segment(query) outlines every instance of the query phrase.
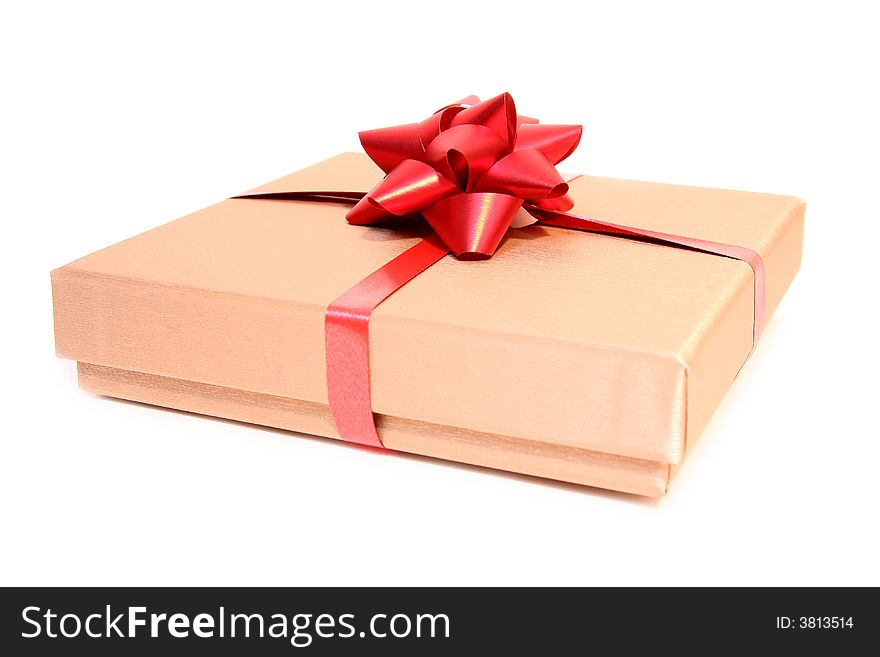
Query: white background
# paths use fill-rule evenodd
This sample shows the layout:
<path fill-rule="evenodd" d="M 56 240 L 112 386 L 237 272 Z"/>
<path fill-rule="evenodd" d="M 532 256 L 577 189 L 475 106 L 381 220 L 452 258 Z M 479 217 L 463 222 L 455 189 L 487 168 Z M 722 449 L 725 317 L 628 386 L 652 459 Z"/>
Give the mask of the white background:
<path fill-rule="evenodd" d="M 737 2 L 722 10 L 712 3 L 444 2 L 202 3 L 5 3 L 0 16 L 0 220 L 2 224 L 2 455 L 0 459 L 0 584 L 880 584 L 877 529 L 880 453 L 878 421 L 877 284 L 880 154 L 877 24 L 866 3 Z M 337 443 L 100 398 L 77 390 L 74 364 L 54 358 L 49 269 L 228 196 L 358 145 L 356 130 L 419 120 L 441 105 L 472 92 L 487 97 L 508 90 L 522 111 L 549 122 L 585 124 L 585 140 L 564 168 L 599 175 L 800 195 L 808 201 L 803 268 L 749 361 L 665 499 L 661 503 L 412 457 L 382 457 Z"/>

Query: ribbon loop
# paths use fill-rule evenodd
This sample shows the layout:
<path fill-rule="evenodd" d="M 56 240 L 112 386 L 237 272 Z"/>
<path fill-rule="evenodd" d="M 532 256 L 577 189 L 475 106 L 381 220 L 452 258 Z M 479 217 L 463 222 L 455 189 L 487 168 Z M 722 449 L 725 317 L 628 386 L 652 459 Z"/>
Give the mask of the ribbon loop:
<path fill-rule="evenodd" d="M 508 229 L 517 211 L 522 205 L 522 199 L 506 194 L 483 192 L 456 194 L 440 201 L 422 211 L 423 215 L 439 237 L 452 251 L 457 258 L 467 260 L 486 259 L 494 253 Z"/>
<path fill-rule="evenodd" d="M 507 193 L 528 200 L 563 197 L 568 191 L 568 184 L 542 153 L 536 149 L 516 150 L 495 162 L 477 182 L 474 191 L 491 191 Z"/>
<path fill-rule="evenodd" d="M 582 136 L 582 125 L 556 125 L 526 124 L 519 127 L 516 143 L 516 150 L 536 148 L 541 151 L 554 166 L 571 155 L 578 145 Z"/>
<path fill-rule="evenodd" d="M 431 206 L 441 199 L 458 191 L 457 187 L 447 178 L 428 165 L 416 160 L 405 160 L 371 190 L 348 214 L 348 222 L 361 225 L 376 223 L 392 216 L 402 217 L 418 212 L 420 209 Z"/>
<path fill-rule="evenodd" d="M 408 159 L 423 159 L 425 150 L 420 133 L 420 124 L 409 124 L 396 126 L 359 132 L 359 137 L 364 150 L 370 157 L 386 174 L 391 172 L 397 165 Z"/>
<path fill-rule="evenodd" d="M 512 96 L 507 92 L 493 98 L 476 104 L 458 113 L 452 121 L 452 126 L 458 126 L 466 124 L 481 125 L 493 130 L 512 150 L 516 138 L 517 130 L 517 117 L 515 105 Z"/>
<path fill-rule="evenodd" d="M 426 148 L 425 158 L 428 163 L 460 186 L 463 191 L 470 191 L 479 178 L 492 167 L 494 163 L 510 151 L 508 145 L 498 137 L 495 132 L 484 126 L 472 124 L 456 125 L 441 134 Z"/>

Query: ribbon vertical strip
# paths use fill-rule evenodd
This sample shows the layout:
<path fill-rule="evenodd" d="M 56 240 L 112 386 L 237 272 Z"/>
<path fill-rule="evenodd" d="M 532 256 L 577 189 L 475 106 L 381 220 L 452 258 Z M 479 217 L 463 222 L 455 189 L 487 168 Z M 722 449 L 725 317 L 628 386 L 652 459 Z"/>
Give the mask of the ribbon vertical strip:
<path fill-rule="evenodd" d="M 369 321 L 373 310 L 394 292 L 449 253 L 449 249 L 432 236 L 422 240 L 369 275 L 340 296 L 328 306 L 325 315 L 325 334 L 328 398 L 333 417 L 341 437 L 347 441 L 379 448 L 385 448 L 378 435 L 372 410 L 369 359 Z"/>

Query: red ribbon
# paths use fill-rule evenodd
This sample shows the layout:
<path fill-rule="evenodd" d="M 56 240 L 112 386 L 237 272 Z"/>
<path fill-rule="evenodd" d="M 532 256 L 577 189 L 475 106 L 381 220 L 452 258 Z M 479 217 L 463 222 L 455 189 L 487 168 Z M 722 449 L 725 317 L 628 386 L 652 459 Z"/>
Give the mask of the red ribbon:
<path fill-rule="evenodd" d="M 372 312 L 381 302 L 450 252 L 460 259 L 491 258 L 521 207 L 540 224 L 651 242 L 742 260 L 753 269 L 755 305 L 752 350 L 759 339 L 764 324 L 765 280 L 763 260 L 754 249 L 626 226 L 572 214 L 567 181 L 555 170 L 555 164 L 569 156 L 578 145 L 583 128 L 576 125 L 540 125 L 536 120 L 516 114 L 512 97 L 506 93 L 484 102 L 473 96 L 442 108 L 423 122 L 359 133 L 365 151 L 387 175 L 369 192 L 344 191 L 323 193 L 293 192 L 242 195 L 236 198 L 265 198 L 356 203 L 345 217 L 351 224 L 370 225 L 419 214 L 434 228 L 435 236 L 424 239 L 356 284 L 328 306 L 325 317 L 326 366 L 329 404 L 340 436 L 346 441 L 382 448 L 371 406 L 369 367 L 369 320 Z"/>
<path fill-rule="evenodd" d="M 436 239 L 423 239 L 352 287 L 328 306 L 325 316 L 325 338 L 328 394 L 330 407 L 340 435 L 345 440 L 375 447 L 383 447 L 376 430 L 371 401 L 369 374 L 369 335 L 368 326 L 371 313 L 381 302 L 416 276 L 448 254 L 448 249 Z"/>

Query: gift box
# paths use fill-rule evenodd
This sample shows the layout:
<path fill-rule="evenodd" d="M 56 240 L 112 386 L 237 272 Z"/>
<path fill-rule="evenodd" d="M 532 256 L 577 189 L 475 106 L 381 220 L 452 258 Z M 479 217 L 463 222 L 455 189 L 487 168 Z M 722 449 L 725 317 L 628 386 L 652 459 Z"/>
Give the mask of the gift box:
<path fill-rule="evenodd" d="M 581 176 L 568 180 L 567 191 L 578 214 L 642 230 L 645 235 L 605 234 L 537 223 L 507 230 L 491 258 L 476 261 L 444 256 L 385 299 L 369 317 L 367 397 L 384 448 L 648 496 L 661 496 L 752 350 L 761 326 L 772 314 L 799 268 L 805 203 L 792 197 Z M 77 362 L 80 386 L 94 393 L 331 438 L 340 438 L 339 406 L 331 413 L 334 379 L 328 370 L 328 308 L 351 288 L 434 233 L 430 224 L 417 220 L 382 226 L 348 224 L 340 190 L 371 190 L 384 173 L 366 154 L 345 153 L 265 185 L 244 198 L 231 198 L 63 266 L 51 273 L 57 355 Z M 760 256 L 761 272 L 744 260 L 650 239 L 650 231 L 742 247 Z M 333 367 L 345 379 L 348 366 L 344 350 Z"/>

